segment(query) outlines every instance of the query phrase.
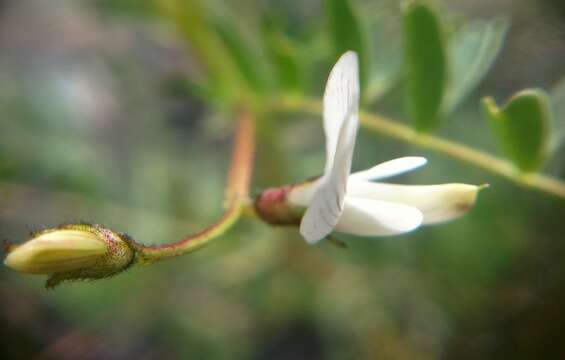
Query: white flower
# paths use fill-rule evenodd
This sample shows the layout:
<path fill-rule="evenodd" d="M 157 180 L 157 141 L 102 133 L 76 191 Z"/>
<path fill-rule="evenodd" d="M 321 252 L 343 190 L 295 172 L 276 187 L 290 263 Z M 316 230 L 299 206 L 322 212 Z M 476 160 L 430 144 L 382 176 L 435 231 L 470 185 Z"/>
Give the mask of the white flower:
<path fill-rule="evenodd" d="M 449 220 L 459 216 L 471 207 L 474 202 L 479 187 L 465 184 L 450 184 L 419 186 L 396 185 L 369 182 L 392 176 L 412 170 L 425 164 L 426 160 L 421 157 L 403 157 L 383 163 L 365 171 L 350 174 L 351 164 L 359 122 L 359 80 L 357 55 L 350 51 L 341 56 L 329 75 L 324 96 L 324 127 L 326 138 L 326 163 L 324 173 L 320 178 L 314 181 L 294 186 L 288 194 L 287 202 L 292 206 L 307 208 L 300 224 L 300 232 L 307 242 L 313 244 L 323 239 L 334 230 L 341 232 L 364 236 L 376 236 L 400 234 L 414 230 L 422 224 L 430 224 Z"/>

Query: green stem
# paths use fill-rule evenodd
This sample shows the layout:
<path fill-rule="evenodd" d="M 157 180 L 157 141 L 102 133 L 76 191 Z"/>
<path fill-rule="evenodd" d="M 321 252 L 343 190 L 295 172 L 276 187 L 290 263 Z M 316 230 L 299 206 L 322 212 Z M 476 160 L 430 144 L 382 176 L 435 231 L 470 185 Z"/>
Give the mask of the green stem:
<path fill-rule="evenodd" d="M 245 207 L 249 202 L 249 190 L 252 172 L 254 155 L 254 120 L 250 113 L 244 112 L 239 114 L 237 131 L 234 140 L 232 158 L 225 195 L 226 201 L 226 209 L 222 217 L 215 223 L 195 234 L 190 235 L 176 242 L 164 244 L 148 246 L 136 243 L 136 263 L 144 265 L 149 264 L 162 260 L 192 252 L 202 247 L 215 238 L 223 234 L 234 225 L 242 214 Z"/>
<path fill-rule="evenodd" d="M 479 150 L 432 135 L 419 133 L 409 127 L 389 118 L 365 112 L 360 112 L 360 124 L 370 130 L 384 135 L 393 138 L 447 155 L 508 179 L 520 185 L 547 193 L 565 199 L 565 183 L 558 179 L 539 173 L 531 173 L 525 174 L 521 173 L 509 162 Z M 322 109 L 322 102 L 314 99 L 288 98 L 281 101 L 276 101 L 273 105 L 273 110 L 294 111 L 302 111 L 307 113 L 320 114 Z"/>

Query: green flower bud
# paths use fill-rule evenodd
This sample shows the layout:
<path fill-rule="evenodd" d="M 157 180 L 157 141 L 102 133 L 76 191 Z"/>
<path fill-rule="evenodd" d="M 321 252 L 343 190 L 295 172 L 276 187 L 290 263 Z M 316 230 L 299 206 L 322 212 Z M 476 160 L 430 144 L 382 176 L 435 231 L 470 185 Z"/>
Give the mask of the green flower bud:
<path fill-rule="evenodd" d="M 118 274 L 128 268 L 133 262 L 135 254 L 132 241 L 127 235 L 114 232 L 98 225 L 82 224 L 69 224 L 32 233 L 32 238 L 23 244 L 11 246 L 3 263 L 15 271 L 32 274 L 44 274 L 49 275 L 46 286 L 51 288 L 64 281 L 100 279 Z"/>

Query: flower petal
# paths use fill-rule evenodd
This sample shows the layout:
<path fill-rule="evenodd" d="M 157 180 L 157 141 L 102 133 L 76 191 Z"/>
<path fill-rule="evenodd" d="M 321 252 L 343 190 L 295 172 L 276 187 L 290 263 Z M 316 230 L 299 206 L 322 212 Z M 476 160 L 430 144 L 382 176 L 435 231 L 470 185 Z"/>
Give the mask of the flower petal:
<path fill-rule="evenodd" d="M 347 52 L 340 58 L 330 74 L 324 98 L 324 117 L 327 140 L 327 159 L 325 173 L 319 181 L 319 186 L 301 221 L 300 232 L 308 243 L 316 243 L 328 235 L 336 225 L 342 212 L 348 178 L 350 174 L 352 158 L 359 123 L 358 114 L 359 86 L 357 56 L 354 52 Z M 340 126 L 336 135 L 335 133 L 336 126 Z"/>
<path fill-rule="evenodd" d="M 323 109 L 324 127 L 326 139 L 326 157 L 325 174 L 329 173 L 332 167 L 338 144 L 339 134 L 343 127 L 345 120 L 352 114 L 358 114 L 358 105 L 360 93 L 359 87 L 358 60 L 356 53 L 349 51 L 342 55 L 332 69 L 328 78 L 325 90 L 323 102 Z"/>
<path fill-rule="evenodd" d="M 318 188 L 314 194 L 312 201 L 308 207 L 302 219 L 300 226 L 300 232 L 308 243 L 313 244 L 323 239 L 331 232 L 338 222 L 343 210 L 343 205 L 347 187 L 355 141 L 355 136 L 356 130 L 352 129 L 351 124 L 356 124 L 352 118 L 358 115 L 351 115 L 344 124 L 344 128 L 340 132 L 335 160 L 332 168 L 329 173 L 323 176 L 319 181 Z"/>
<path fill-rule="evenodd" d="M 354 181 L 348 183 L 348 196 L 366 199 L 375 199 L 394 202 L 418 208 L 424 215 L 423 224 L 432 224 L 447 221 L 458 217 L 464 214 L 473 206 L 478 192 L 481 188 L 477 186 L 457 183 L 434 185 L 402 185 Z"/>
<path fill-rule="evenodd" d="M 427 162 L 426 158 L 412 156 L 414 157 L 403 157 L 391 160 L 377 165 L 369 169 L 354 173 L 349 178 L 353 180 L 376 180 L 395 176 L 413 170 L 426 164 Z"/>
<path fill-rule="evenodd" d="M 22 272 L 36 274 L 46 274 L 77 269 L 78 268 L 91 266 L 107 252 L 107 248 L 104 242 L 91 233 L 83 231 L 73 230 L 58 230 L 43 234 L 23 244 L 18 246 L 8 254 L 4 261 L 5 265 L 15 270 Z"/>
<path fill-rule="evenodd" d="M 422 214 L 418 209 L 408 206 L 385 201 L 346 196 L 343 213 L 336 227 L 336 231 L 362 236 L 380 236 L 400 234 L 414 230 L 422 223 Z"/>
<path fill-rule="evenodd" d="M 297 184 L 293 185 L 287 196 L 287 200 L 289 204 L 298 207 L 308 207 L 320 185 L 320 178 L 315 180 Z"/>

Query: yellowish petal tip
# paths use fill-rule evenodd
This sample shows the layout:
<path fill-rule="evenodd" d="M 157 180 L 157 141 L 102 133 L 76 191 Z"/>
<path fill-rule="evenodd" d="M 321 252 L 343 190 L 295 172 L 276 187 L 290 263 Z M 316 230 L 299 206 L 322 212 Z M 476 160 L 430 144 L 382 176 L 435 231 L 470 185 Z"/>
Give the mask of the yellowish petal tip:
<path fill-rule="evenodd" d="M 10 265 L 9 254 L 4 258 L 3 263 L 6 266 L 11 267 Z"/>
<path fill-rule="evenodd" d="M 476 201 L 477 196 L 479 192 L 483 189 L 487 188 L 490 185 L 485 184 L 478 186 L 461 184 L 457 186 L 458 194 L 454 192 L 455 200 L 454 204 L 460 216 L 465 213 L 472 208 Z"/>
<path fill-rule="evenodd" d="M 6 244 L 7 257 L 2 262 L 7 266 L 16 271 L 31 274 L 42 274 L 49 275 L 46 286 L 52 288 L 65 281 L 92 280 L 100 279 L 116 275 L 134 264 L 135 252 L 133 240 L 124 234 L 115 232 L 96 224 L 78 223 L 80 224 L 66 224 L 56 227 L 32 233 L 29 241 L 16 245 Z"/>
<path fill-rule="evenodd" d="M 92 265 L 99 258 L 107 253 L 107 248 L 106 243 L 95 234 L 87 231 L 67 229 L 61 229 L 42 233 L 21 245 L 13 247 L 4 260 L 4 264 L 16 271 L 20 272 L 36 274 L 48 274 L 56 272 L 72 270 Z"/>

